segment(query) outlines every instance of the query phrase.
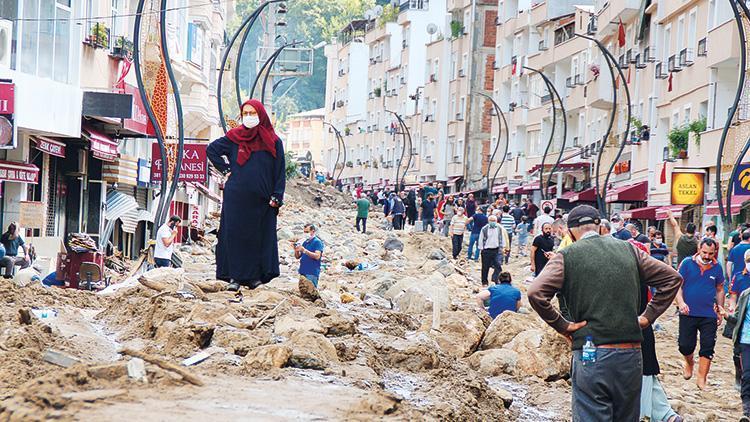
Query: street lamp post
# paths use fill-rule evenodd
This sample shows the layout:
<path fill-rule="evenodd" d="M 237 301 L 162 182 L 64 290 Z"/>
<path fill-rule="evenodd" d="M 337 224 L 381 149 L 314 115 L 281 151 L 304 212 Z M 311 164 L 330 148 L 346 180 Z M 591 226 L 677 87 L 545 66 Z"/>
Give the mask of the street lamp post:
<path fill-rule="evenodd" d="M 396 169 L 396 193 L 400 192 L 402 183 L 404 185 L 404 178 L 411 164 L 411 159 L 412 141 L 410 132 L 404 121 L 398 113 L 386 109 L 385 111 L 393 114 L 399 122 L 401 129 L 402 141 L 402 152 L 399 164 Z M 400 180 L 399 177 L 400 170 L 407 147 L 407 140 L 408 142 L 408 158 L 406 166 Z"/>
<path fill-rule="evenodd" d="M 716 174 L 716 190 L 717 200 L 721 217 L 728 228 L 731 223 L 731 199 L 734 182 L 737 176 L 738 168 L 750 146 L 750 140 L 747 140 L 743 149 L 734 162 L 731 174 L 727 184 L 726 199 L 726 208 L 722 201 L 722 179 L 721 181 L 725 145 L 728 132 L 738 108 L 739 102 L 742 96 L 745 85 L 747 60 L 746 35 L 740 11 L 736 5 L 739 4 L 746 18 L 750 20 L 750 11 L 745 3 L 741 1 L 728 0 L 732 8 L 740 39 L 740 56 L 739 79 L 735 96 L 732 106 L 729 112 L 721 134 L 717 155 Z"/>
<path fill-rule="evenodd" d="M 337 183 L 341 176 L 346 162 L 346 150 L 344 141 L 342 136 L 339 130 L 332 124 L 328 122 L 323 122 L 324 125 L 328 125 L 333 131 L 337 140 L 337 156 L 332 173 L 335 183 Z M 342 167 L 337 178 L 335 173 L 340 162 L 342 163 Z M 343 150 L 343 161 L 340 160 Z"/>
<path fill-rule="evenodd" d="M 231 49 L 242 31 L 246 28 L 246 31 L 242 38 L 240 47 L 235 64 L 235 88 L 237 99 L 238 107 L 242 102 L 239 85 L 239 68 L 245 43 L 252 27 L 263 10 L 272 3 L 279 3 L 285 0 L 268 0 L 260 5 L 250 15 L 245 18 L 233 35 L 225 49 L 222 59 L 217 82 L 217 102 L 220 122 L 225 134 L 227 130 L 226 122 L 224 115 L 221 95 L 224 71 L 225 71 Z"/>
<path fill-rule="evenodd" d="M 632 110 L 630 92 L 626 82 L 625 76 L 611 52 L 597 39 L 581 34 L 577 33 L 574 35 L 588 40 L 594 42 L 602 53 L 609 69 L 612 82 L 613 98 L 613 102 L 609 125 L 602 141 L 602 145 L 598 153 L 595 178 L 596 184 L 597 204 L 601 215 L 606 218 L 608 214 L 605 201 L 610 177 L 614 169 L 615 165 L 621 156 L 625 146 L 630 130 L 630 121 L 632 114 Z M 608 171 L 607 171 L 603 185 L 600 184 L 600 167 L 603 154 L 606 143 L 611 133 L 617 108 L 617 91 L 618 87 L 615 83 L 614 67 L 616 67 L 620 78 L 622 80 L 626 96 L 627 106 L 626 130 L 615 158 L 612 162 Z"/>
<path fill-rule="evenodd" d="M 562 158 L 565 147 L 567 135 L 567 120 L 566 111 L 560 95 L 550 78 L 539 70 L 524 66 L 524 68 L 536 73 L 540 75 L 544 81 L 552 100 L 553 116 L 553 127 L 549 142 L 542 160 L 542 164 L 540 170 L 540 188 L 544 199 L 549 199 L 549 187 L 552 181 L 553 176 L 557 170 Z M 557 125 L 555 99 L 559 104 L 563 122 L 563 131 L 562 144 L 557 159 L 548 176 L 547 183 L 544 185 L 544 167 L 546 158 L 549 150 L 554 140 L 555 129 Z"/>

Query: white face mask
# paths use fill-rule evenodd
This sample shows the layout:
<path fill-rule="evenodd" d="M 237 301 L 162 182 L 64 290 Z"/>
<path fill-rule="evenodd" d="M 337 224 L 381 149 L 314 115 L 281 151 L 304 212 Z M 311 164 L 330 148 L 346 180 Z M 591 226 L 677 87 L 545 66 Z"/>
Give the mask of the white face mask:
<path fill-rule="evenodd" d="M 242 117 L 242 123 L 245 127 L 249 128 L 253 128 L 259 125 L 259 117 L 256 115 L 247 115 Z"/>
<path fill-rule="evenodd" d="M 746 264 L 746 268 L 749 273 L 750 271 L 750 262 L 747 262 Z"/>

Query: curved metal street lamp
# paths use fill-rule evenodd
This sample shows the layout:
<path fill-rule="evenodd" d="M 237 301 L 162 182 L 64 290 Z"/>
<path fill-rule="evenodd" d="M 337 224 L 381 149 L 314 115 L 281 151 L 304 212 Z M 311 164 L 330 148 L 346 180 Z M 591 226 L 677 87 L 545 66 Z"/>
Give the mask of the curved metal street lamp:
<path fill-rule="evenodd" d="M 488 198 L 491 198 L 492 192 L 497 175 L 505 163 L 509 148 L 509 141 L 510 141 L 508 125 L 505 116 L 497 102 L 489 95 L 479 92 L 475 92 L 473 93 L 486 98 L 491 102 L 498 118 L 498 133 L 497 142 L 489 161 L 487 168 L 487 173 L 485 176 L 487 180 L 487 192 Z M 505 152 L 502 156 L 500 164 L 490 180 L 489 172 L 500 144 L 500 140 L 502 136 L 503 127 L 505 128 L 506 136 Z"/>
<path fill-rule="evenodd" d="M 397 193 L 401 191 L 401 187 L 404 183 L 404 179 L 407 172 L 411 165 L 411 159 L 412 141 L 410 132 L 406 124 L 399 114 L 390 110 L 385 110 L 385 111 L 393 114 L 399 122 L 401 129 L 402 141 L 402 152 L 399 164 L 396 169 L 396 191 Z M 408 158 L 406 166 L 400 180 L 399 177 L 400 170 L 407 147 L 407 139 L 408 141 Z"/>
<path fill-rule="evenodd" d="M 220 122 L 225 134 L 227 130 L 226 121 L 224 117 L 221 92 L 223 84 L 223 76 L 231 49 L 242 31 L 247 29 L 243 37 L 235 66 L 235 89 L 239 106 L 242 102 L 239 86 L 239 70 L 240 62 L 246 39 L 255 22 L 262 11 L 268 6 L 274 3 L 278 3 L 285 0 L 268 0 L 260 5 L 250 15 L 245 18 L 233 35 L 229 43 L 225 48 L 220 67 L 217 83 L 217 102 Z"/>
<path fill-rule="evenodd" d="M 337 146 L 338 144 L 337 152 L 337 156 L 332 173 L 333 177 L 336 183 L 340 178 L 346 163 L 346 150 L 344 141 L 343 137 L 338 129 L 332 124 L 324 121 L 323 124 L 331 127 L 337 139 Z M 342 167 L 339 173 L 338 177 L 336 177 L 336 170 L 340 162 L 342 163 Z M 343 161 L 340 160 L 343 150 Z"/>
<path fill-rule="evenodd" d="M 606 174 L 603 189 L 606 192 L 611 174 L 624 149 L 630 130 L 630 121 L 632 114 L 632 110 L 630 92 L 626 82 L 625 76 L 616 59 L 602 43 L 594 38 L 583 34 L 575 33 L 574 35 L 588 40 L 594 42 L 602 53 L 609 69 L 612 82 L 613 98 L 613 102 L 609 125 L 605 135 L 602 141 L 602 146 L 598 152 L 596 172 L 595 178 L 596 182 L 597 204 L 601 215 L 606 218 L 609 216 L 606 208 L 606 195 L 602 193 L 602 185 L 600 185 L 600 167 L 605 145 L 611 133 L 617 108 L 617 86 L 615 82 L 614 68 L 616 67 L 620 78 L 623 84 L 626 96 L 627 108 L 626 131 L 615 158 L 612 162 L 609 169 Z"/>
<path fill-rule="evenodd" d="M 750 140 L 746 141 L 745 145 L 736 159 L 727 185 L 726 200 L 726 209 L 722 201 L 722 159 L 728 132 L 738 108 L 745 84 L 747 59 L 746 36 L 741 14 L 737 6 L 738 3 L 745 14 L 746 18 L 750 19 L 750 11 L 743 1 L 728 0 L 732 8 L 737 26 L 740 39 L 740 74 L 735 97 L 721 134 L 717 155 L 716 174 L 716 189 L 720 215 L 722 219 L 728 228 L 731 223 L 731 199 L 734 181 L 737 176 L 738 168 L 750 145 Z"/>
<path fill-rule="evenodd" d="M 254 97 L 254 93 L 261 75 L 264 74 L 261 90 L 261 102 L 265 104 L 265 97 L 267 81 L 273 67 L 276 61 L 285 48 L 292 47 L 302 43 L 299 41 L 294 41 L 290 43 L 285 43 L 278 48 L 266 61 L 256 76 L 250 92 L 250 97 Z"/>
<path fill-rule="evenodd" d="M 179 181 L 184 145 L 184 126 L 182 108 L 178 85 L 172 68 L 166 36 L 166 0 L 160 0 L 160 47 L 162 52 L 163 62 L 173 91 L 178 121 L 178 151 L 176 165 L 171 186 L 167 191 L 168 178 L 166 160 L 165 135 L 156 117 L 145 88 L 141 66 L 140 53 L 140 45 L 142 21 L 142 16 L 144 12 L 145 0 L 139 0 L 136 9 L 136 14 L 134 22 L 134 61 L 136 78 L 139 92 L 143 101 L 146 113 L 153 127 L 163 162 L 161 173 L 161 181 L 160 196 L 156 211 L 152 234 L 153 236 L 165 217 L 165 212 L 173 196 Z"/>
<path fill-rule="evenodd" d="M 567 135 L 567 120 L 566 111 L 560 95 L 553 83 L 544 73 L 539 70 L 524 66 L 524 68 L 536 73 L 540 75 L 544 81 L 552 100 L 553 116 L 553 126 L 551 135 L 543 157 L 540 172 L 540 189 L 542 189 L 543 198 L 548 199 L 549 195 L 548 191 L 554 174 L 560 164 L 565 147 Z M 555 130 L 557 125 L 556 116 L 556 108 L 555 103 L 556 99 L 559 104 L 563 119 L 563 132 L 562 143 L 558 157 L 549 174 L 548 179 L 546 184 L 544 184 L 544 169 L 545 161 L 554 139 Z"/>

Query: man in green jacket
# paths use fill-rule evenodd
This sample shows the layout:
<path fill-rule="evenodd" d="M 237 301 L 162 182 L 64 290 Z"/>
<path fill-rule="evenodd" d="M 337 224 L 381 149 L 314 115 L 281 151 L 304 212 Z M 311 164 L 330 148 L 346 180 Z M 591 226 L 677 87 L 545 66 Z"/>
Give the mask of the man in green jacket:
<path fill-rule="evenodd" d="M 366 232 L 366 224 L 369 213 L 371 203 L 369 199 L 365 196 L 364 196 L 356 201 L 357 212 L 356 217 L 356 228 L 359 233 L 360 231 L 360 223 L 362 223 L 361 230 L 362 234 Z"/>
<path fill-rule="evenodd" d="M 641 329 L 650 325 L 670 306 L 682 283 L 682 278 L 674 269 L 639 250 L 629 243 L 598 234 L 600 222 L 599 212 L 591 206 L 584 205 L 573 208 L 568 217 L 568 227 L 574 243 L 553 256 L 527 291 L 530 304 L 544 321 L 572 341 L 573 359 L 571 376 L 573 391 L 572 404 L 573 422 L 613 420 L 635 422 L 639 421 L 640 399 L 642 378 Z M 642 283 L 655 288 L 656 292 L 642 313 L 639 312 Z M 558 294 L 563 314 L 550 303 Z"/>

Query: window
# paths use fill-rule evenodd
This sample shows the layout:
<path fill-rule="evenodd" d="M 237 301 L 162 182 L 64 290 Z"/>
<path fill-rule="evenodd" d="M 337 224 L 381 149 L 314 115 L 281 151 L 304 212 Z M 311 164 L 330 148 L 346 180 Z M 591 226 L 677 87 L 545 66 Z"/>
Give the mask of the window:
<path fill-rule="evenodd" d="M 188 40 L 187 55 L 186 59 L 197 66 L 202 67 L 203 65 L 203 49 L 204 29 L 198 24 L 192 22 L 188 24 Z"/>
<path fill-rule="evenodd" d="M 464 74 L 467 74 L 469 69 L 468 68 L 468 53 L 464 53 L 462 59 L 462 67 L 461 69 L 463 70 Z"/>
<path fill-rule="evenodd" d="M 450 106 L 451 112 L 455 117 L 456 111 L 456 95 L 457 94 L 453 93 L 450 98 Z M 452 120 L 454 119 L 449 119 Z"/>
<path fill-rule="evenodd" d="M 438 78 L 439 74 L 439 59 L 435 58 L 433 62 L 433 74 L 434 74 L 436 79 Z"/>
<path fill-rule="evenodd" d="M 457 161 L 459 162 L 463 161 L 464 143 L 464 142 L 461 138 L 457 143 L 456 151 L 455 152 L 455 156 L 457 157 Z"/>
<path fill-rule="evenodd" d="M 689 104 L 684 107 L 684 111 L 683 122 L 686 126 L 687 125 L 690 123 L 691 115 L 691 104 Z"/>
<path fill-rule="evenodd" d="M 457 77 L 457 62 L 456 53 L 452 51 L 451 56 L 451 79 L 456 79 Z"/>
<path fill-rule="evenodd" d="M 20 68 L 22 72 L 56 80 L 67 84 L 70 78 L 71 41 L 71 32 L 70 21 L 71 13 L 70 0 L 22 0 L 22 13 L 24 20 L 20 28 L 21 36 Z"/>
<path fill-rule="evenodd" d="M 667 25 L 664 31 L 663 53 L 663 62 L 666 63 L 671 55 L 671 25 Z"/>
<path fill-rule="evenodd" d="M 685 19 L 684 15 L 679 17 L 678 21 L 677 32 L 677 42 L 676 44 L 678 53 L 684 48 L 685 41 L 684 36 L 685 38 Z"/>
<path fill-rule="evenodd" d="M 679 110 L 675 110 L 677 111 L 673 111 L 672 119 L 671 124 L 672 128 L 674 129 L 678 128 L 680 124 L 679 115 Z"/>
<path fill-rule="evenodd" d="M 687 48 L 693 49 L 697 47 L 697 40 L 696 42 L 697 34 L 697 8 L 695 8 L 690 11 L 689 15 L 688 24 L 688 33 Z"/>
<path fill-rule="evenodd" d="M 460 100 L 460 107 L 458 113 L 460 113 L 462 117 L 464 117 L 466 113 L 465 106 L 466 108 L 466 99 L 465 97 L 461 97 Z"/>
<path fill-rule="evenodd" d="M 555 45 L 560 44 L 572 38 L 574 33 L 575 23 L 576 22 L 572 22 L 564 26 L 556 29 L 554 35 L 554 41 Z"/>

